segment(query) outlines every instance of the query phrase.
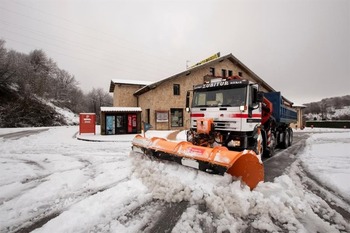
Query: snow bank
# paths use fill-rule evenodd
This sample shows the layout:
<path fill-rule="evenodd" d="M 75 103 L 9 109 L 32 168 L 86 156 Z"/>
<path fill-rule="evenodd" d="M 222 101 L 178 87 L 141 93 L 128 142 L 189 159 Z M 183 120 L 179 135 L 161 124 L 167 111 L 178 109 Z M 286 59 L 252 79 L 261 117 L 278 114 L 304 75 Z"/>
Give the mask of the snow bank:
<path fill-rule="evenodd" d="M 133 175 L 142 180 L 142 183 L 146 185 L 154 198 L 170 202 L 175 202 L 188 201 L 191 205 L 181 217 L 181 218 L 172 232 L 186 232 L 190 231 L 201 232 L 200 229 L 205 225 L 214 229 L 218 232 L 222 232 L 226 230 L 233 232 L 240 232 L 244 231 L 249 227 L 270 232 L 277 231 L 302 232 L 308 232 L 310 229 L 305 228 L 305 224 L 302 219 L 309 219 L 313 221 L 311 229 L 326 232 L 335 232 L 342 228 L 342 224 L 347 224 L 342 221 L 332 225 L 322 219 L 318 218 L 309 204 L 310 200 L 319 199 L 316 195 L 311 195 L 300 186 L 297 186 L 290 177 L 286 175 L 276 178 L 274 182 L 261 183 L 251 192 L 247 186 L 242 186 L 240 181 L 233 181 L 231 176 L 227 175 L 223 176 L 213 175 L 174 164 L 170 162 L 161 162 L 145 158 L 140 154 L 132 152 L 133 164 Z M 201 206 L 205 209 L 201 211 Z"/>
<path fill-rule="evenodd" d="M 323 183 L 340 194 L 348 200 L 350 200 L 350 187 L 349 183 L 350 175 L 350 131 L 340 133 L 335 133 L 313 134 L 306 142 L 307 146 L 304 153 L 301 155 L 301 159 L 305 168 L 321 182 Z"/>
<path fill-rule="evenodd" d="M 79 123 L 79 115 L 78 115 L 74 113 L 70 110 L 66 108 L 61 108 L 57 106 L 53 105 L 53 104 L 48 102 L 47 104 L 55 109 L 56 112 L 63 116 L 68 125 L 78 125 Z"/>

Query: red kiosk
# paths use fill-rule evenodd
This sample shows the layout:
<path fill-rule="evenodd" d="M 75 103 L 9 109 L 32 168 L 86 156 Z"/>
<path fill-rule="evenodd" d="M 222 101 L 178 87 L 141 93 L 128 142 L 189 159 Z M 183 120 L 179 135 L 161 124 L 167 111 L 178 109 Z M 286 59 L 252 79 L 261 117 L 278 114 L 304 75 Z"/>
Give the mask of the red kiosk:
<path fill-rule="evenodd" d="M 84 133 L 92 133 L 96 134 L 95 126 L 96 122 L 96 114 L 94 113 L 80 113 L 79 116 L 79 134 Z"/>

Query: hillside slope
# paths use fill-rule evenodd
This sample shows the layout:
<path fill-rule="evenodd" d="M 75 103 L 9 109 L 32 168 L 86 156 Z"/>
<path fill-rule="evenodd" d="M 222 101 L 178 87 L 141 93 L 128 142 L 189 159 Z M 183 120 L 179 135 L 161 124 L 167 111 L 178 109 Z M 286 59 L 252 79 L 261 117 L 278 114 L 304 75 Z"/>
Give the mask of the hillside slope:
<path fill-rule="evenodd" d="M 68 125 L 77 124 L 77 120 L 71 120 L 74 114 L 68 110 L 64 111 L 59 111 L 63 109 L 57 107 L 50 103 L 42 100 L 38 98 L 33 95 L 20 95 L 15 89 L 7 88 L 0 88 L 0 127 L 4 128 L 7 127 L 32 127 L 53 126 Z M 70 115 L 65 113 L 70 113 Z"/>

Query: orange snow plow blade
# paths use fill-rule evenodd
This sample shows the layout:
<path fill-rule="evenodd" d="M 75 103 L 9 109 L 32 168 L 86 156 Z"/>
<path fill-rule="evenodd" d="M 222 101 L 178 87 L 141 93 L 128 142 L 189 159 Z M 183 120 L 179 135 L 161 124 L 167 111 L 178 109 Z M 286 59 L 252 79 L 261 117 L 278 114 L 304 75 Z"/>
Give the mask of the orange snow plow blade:
<path fill-rule="evenodd" d="M 225 147 L 217 147 L 213 148 L 196 146 L 189 142 L 184 141 L 180 142 L 167 141 L 166 139 L 154 137 L 150 139 L 138 135 L 132 140 L 133 147 L 133 151 L 140 152 L 157 158 L 176 162 L 180 164 L 201 170 L 210 173 L 223 175 L 225 172 L 228 173 L 234 177 L 239 178 L 253 190 L 259 182 L 264 180 L 264 169 L 262 164 L 256 154 L 250 150 L 245 150 L 242 152 L 230 151 Z"/>

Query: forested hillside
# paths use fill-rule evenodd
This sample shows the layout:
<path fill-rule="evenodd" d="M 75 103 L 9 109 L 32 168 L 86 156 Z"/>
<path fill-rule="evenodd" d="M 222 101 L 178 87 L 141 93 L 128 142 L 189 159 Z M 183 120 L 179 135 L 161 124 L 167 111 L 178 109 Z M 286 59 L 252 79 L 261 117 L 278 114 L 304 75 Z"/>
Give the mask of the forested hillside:
<path fill-rule="evenodd" d="M 304 110 L 305 115 L 307 120 L 350 120 L 350 95 L 345 95 L 347 96 L 328 98 L 322 99 L 321 101 L 304 104 L 306 107 Z"/>
<path fill-rule="evenodd" d="M 67 71 L 59 68 L 55 62 L 51 59 L 41 50 L 36 50 L 32 51 L 28 54 L 20 53 L 13 50 L 8 50 L 5 46 L 5 41 L 0 39 L 0 127 L 15 127 L 38 126 L 66 125 L 67 123 L 62 115 L 59 114 L 52 106 L 52 104 L 61 108 L 68 109 L 74 113 L 87 112 L 95 112 L 99 118 L 100 106 L 112 106 L 112 97 L 108 94 L 107 85 L 106 90 L 100 89 L 93 89 L 89 93 L 84 94 L 74 76 Z"/>

